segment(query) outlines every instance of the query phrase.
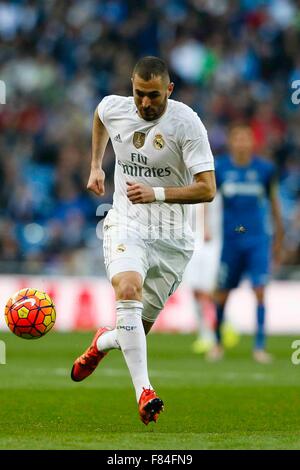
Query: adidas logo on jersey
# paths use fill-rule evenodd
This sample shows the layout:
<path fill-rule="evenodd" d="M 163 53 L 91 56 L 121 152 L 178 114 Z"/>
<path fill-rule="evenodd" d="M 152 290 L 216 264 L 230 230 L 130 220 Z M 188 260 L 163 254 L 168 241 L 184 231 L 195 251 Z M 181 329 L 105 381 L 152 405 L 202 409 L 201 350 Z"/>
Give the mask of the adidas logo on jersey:
<path fill-rule="evenodd" d="M 122 143 L 122 140 L 120 134 L 119 134 L 114 137 L 114 141 L 121 143 Z"/>

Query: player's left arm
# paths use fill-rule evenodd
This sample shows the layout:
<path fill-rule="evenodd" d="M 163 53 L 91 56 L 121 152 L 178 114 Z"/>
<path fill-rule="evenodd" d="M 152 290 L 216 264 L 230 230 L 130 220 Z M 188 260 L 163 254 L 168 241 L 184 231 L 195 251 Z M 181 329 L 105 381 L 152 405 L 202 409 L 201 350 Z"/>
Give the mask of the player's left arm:
<path fill-rule="evenodd" d="M 281 212 L 278 194 L 278 188 L 277 183 L 274 179 L 270 185 L 269 192 L 269 201 L 270 199 L 272 217 L 274 233 L 273 238 L 273 256 L 274 262 L 278 265 L 280 264 L 281 260 L 282 246 L 284 234 L 283 224 L 282 221 Z"/>
<path fill-rule="evenodd" d="M 165 188 L 165 201 L 170 203 L 191 204 L 210 202 L 214 199 L 216 192 L 216 187 L 215 172 L 212 170 L 198 173 L 194 175 L 194 182 L 189 185 L 181 187 L 169 187 Z"/>
<path fill-rule="evenodd" d="M 194 113 L 189 115 L 184 127 L 181 128 L 181 139 L 179 139 L 182 152 L 182 157 L 186 167 L 194 179 L 193 183 L 185 186 L 165 187 L 160 187 L 154 188 L 138 183 L 127 183 L 127 196 L 133 204 L 147 203 L 164 201 L 168 203 L 191 204 L 210 202 L 214 199 L 216 192 L 216 181 L 214 167 L 214 161 L 207 135 L 207 131 L 197 115 Z"/>
<path fill-rule="evenodd" d="M 156 188 L 139 183 L 133 183 L 127 182 L 127 195 L 129 199 L 133 204 L 150 203 L 157 201 L 164 201 L 169 203 L 192 204 L 207 202 L 211 202 L 214 198 L 216 193 L 216 188 L 215 173 L 212 169 L 211 171 L 205 171 L 194 175 L 194 182 L 190 185 L 179 187 L 173 187 L 159 188 L 162 192 L 163 195 L 161 199 L 157 198 Z"/>

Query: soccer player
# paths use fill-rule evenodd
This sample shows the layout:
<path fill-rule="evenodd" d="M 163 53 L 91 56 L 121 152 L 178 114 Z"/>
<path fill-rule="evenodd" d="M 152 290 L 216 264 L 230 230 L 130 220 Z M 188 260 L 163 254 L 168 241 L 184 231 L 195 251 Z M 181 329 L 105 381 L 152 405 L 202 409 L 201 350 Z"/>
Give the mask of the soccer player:
<path fill-rule="evenodd" d="M 271 257 L 271 234 L 268 226 L 273 225 L 273 258 L 276 265 L 280 262 L 280 255 L 283 232 L 276 187 L 275 166 L 270 162 L 253 154 L 253 137 L 251 129 L 245 125 L 233 126 L 229 134 L 229 147 L 230 153 L 216 160 L 216 176 L 217 186 L 223 201 L 223 242 L 217 288 L 215 296 L 217 319 L 215 332 L 217 343 L 207 356 L 211 359 L 220 359 L 223 355 L 221 332 L 226 301 L 231 290 L 237 287 L 243 275 L 249 275 L 257 302 L 256 321 L 257 325 L 255 337 L 253 356 L 256 361 L 262 363 L 271 363 L 271 357 L 265 350 L 265 305 L 264 301 L 265 287 L 268 281 Z M 268 223 L 271 211 L 272 224 Z M 241 305 L 241 315 L 243 314 Z"/>
<path fill-rule="evenodd" d="M 196 341 L 192 345 L 193 351 L 198 354 L 204 354 L 211 350 L 215 343 L 214 324 L 215 326 L 215 307 L 213 299 L 213 294 L 216 288 L 217 279 L 221 247 L 222 223 L 221 210 L 221 198 L 218 194 L 212 203 L 196 206 L 195 210 L 204 209 L 199 211 L 202 216 L 203 226 L 203 235 L 199 229 L 195 236 L 195 249 L 192 257 L 184 273 L 183 282 L 191 289 L 194 309 L 198 328 L 198 333 Z M 236 331 L 228 323 L 223 325 L 222 334 L 225 348 L 232 348 L 238 343 L 239 337 Z"/>
<path fill-rule="evenodd" d="M 107 96 L 99 104 L 94 114 L 91 171 L 87 188 L 100 196 L 104 196 L 104 173 L 101 167 L 105 148 L 110 137 L 116 158 L 113 206 L 104 220 L 104 257 L 107 274 L 115 292 L 116 300 L 116 329 L 99 328 L 90 346 L 74 363 L 71 376 L 74 381 L 80 381 L 88 377 L 111 349 L 121 349 L 134 385 L 140 417 L 146 426 L 150 421 L 156 421 L 163 408 L 163 401 L 158 397 L 151 384 L 147 368 L 146 336 L 169 296 L 174 292 L 179 284 L 186 265 L 193 251 L 193 235 L 188 223 L 188 204 L 213 201 L 216 190 L 213 159 L 205 128 L 197 115 L 185 104 L 169 99 L 174 87 L 164 61 L 155 57 L 144 57 L 136 64 L 132 75 L 133 97 Z"/>
<path fill-rule="evenodd" d="M 216 286 L 217 273 L 220 254 L 221 237 L 220 210 L 220 202 L 216 196 L 213 203 L 196 206 L 195 210 L 201 214 L 198 217 L 202 219 L 202 229 L 195 232 L 195 249 L 192 257 L 186 268 L 183 278 L 183 283 L 191 289 L 194 310 L 196 315 L 198 330 L 198 336 L 196 340 L 193 344 L 193 351 L 200 354 L 205 353 L 210 350 L 215 343 L 215 337 L 213 329 L 214 321 L 214 306 L 212 296 Z"/>

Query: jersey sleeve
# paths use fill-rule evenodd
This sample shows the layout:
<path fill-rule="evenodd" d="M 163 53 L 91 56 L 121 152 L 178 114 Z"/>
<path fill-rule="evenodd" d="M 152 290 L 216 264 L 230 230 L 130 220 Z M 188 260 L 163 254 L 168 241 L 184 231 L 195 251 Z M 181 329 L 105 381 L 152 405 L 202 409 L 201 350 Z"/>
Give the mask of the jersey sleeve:
<path fill-rule="evenodd" d="M 100 102 L 98 105 L 98 115 L 100 119 L 103 123 L 105 126 L 106 122 L 106 114 L 108 106 L 109 106 L 110 96 L 105 96 Z"/>
<path fill-rule="evenodd" d="M 207 131 L 196 113 L 193 113 L 192 119 L 187 120 L 182 141 L 182 146 L 183 158 L 186 166 L 192 175 L 202 172 L 214 170 L 214 160 L 208 139 Z"/>
<path fill-rule="evenodd" d="M 106 127 L 108 127 L 110 121 L 115 114 L 116 113 L 116 109 L 119 109 L 120 105 L 120 97 L 116 95 L 108 95 L 103 98 L 98 105 L 97 110 L 98 108 L 98 115 L 100 119 Z"/>

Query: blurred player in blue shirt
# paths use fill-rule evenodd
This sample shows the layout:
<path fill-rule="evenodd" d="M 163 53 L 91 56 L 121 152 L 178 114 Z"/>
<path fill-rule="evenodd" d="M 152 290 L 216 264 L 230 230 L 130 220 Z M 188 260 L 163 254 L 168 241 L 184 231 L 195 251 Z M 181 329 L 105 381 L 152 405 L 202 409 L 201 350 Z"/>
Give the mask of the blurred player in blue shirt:
<path fill-rule="evenodd" d="M 253 137 L 251 129 L 245 125 L 239 125 L 232 128 L 229 134 L 229 154 L 216 159 L 216 177 L 217 185 L 223 201 L 223 243 L 217 287 L 215 295 L 217 318 L 215 331 L 217 344 L 209 353 L 209 359 L 220 359 L 223 355 L 221 332 L 225 305 L 230 291 L 237 287 L 242 277 L 246 276 L 250 279 L 257 301 L 257 325 L 253 355 L 254 359 L 262 363 L 267 363 L 271 361 L 271 357 L 265 350 L 265 312 L 264 295 L 265 287 L 268 281 L 272 257 L 275 264 L 280 263 L 280 255 L 283 232 L 276 187 L 276 168 L 272 163 L 254 155 L 253 150 Z M 270 213 L 273 219 L 270 225 Z M 241 315 L 243 314 L 241 305 Z"/>

